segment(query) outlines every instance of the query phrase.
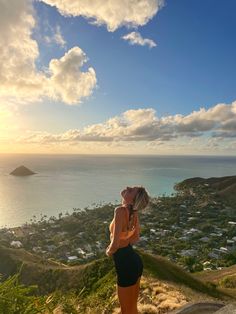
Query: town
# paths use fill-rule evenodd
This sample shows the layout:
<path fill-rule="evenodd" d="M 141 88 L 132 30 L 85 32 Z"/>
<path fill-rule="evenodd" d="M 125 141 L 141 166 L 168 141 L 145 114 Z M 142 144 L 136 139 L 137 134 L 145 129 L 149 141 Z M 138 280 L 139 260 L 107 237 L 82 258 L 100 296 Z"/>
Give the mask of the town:
<path fill-rule="evenodd" d="M 236 210 L 233 204 L 222 198 L 206 184 L 201 184 L 194 187 L 178 189 L 170 196 L 163 195 L 159 197 L 152 198 L 149 205 L 140 215 L 141 233 L 140 240 L 134 247 L 138 249 L 142 249 L 149 253 L 164 256 L 182 266 L 188 271 L 195 272 L 204 270 L 221 269 L 236 263 Z M 58 217 L 50 217 L 42 216 L 38 221 L 35 216 L 30 222 L 16 228 L 4 228 L 0 230 L 0 244 L 6 247 L 21 248 L 49 259 L 71 265 L 82 264 L 105 255 L 105 250 L 109 243 L 109 223 L 111 222 L 116 205 L 110 203 L 103 205 L 98 205 L 93 208 L 74 209 L 73 213 L 64 215 L 60 213 Z"/>

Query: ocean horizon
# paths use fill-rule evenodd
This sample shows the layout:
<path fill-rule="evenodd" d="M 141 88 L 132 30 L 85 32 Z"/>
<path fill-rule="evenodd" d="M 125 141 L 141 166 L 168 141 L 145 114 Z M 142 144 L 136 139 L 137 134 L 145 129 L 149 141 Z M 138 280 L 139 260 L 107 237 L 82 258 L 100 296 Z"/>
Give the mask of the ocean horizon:
<path fill-rule="evenodd" d="M 56 216 L 60 213 L 72 213 L 74 209 L 92 208 L 98 205 L 109 203 L 119 204 L 121 200 L 119 192 L 123 188 L 130 185 L 143 185 L 148 191 L 151 197 L 156 197 L 165 194 L 170 196 L 174 192 L 174 184 L 188 178 L 195 177 L 221 177 L 235 174 L 236 157 L 232 156 L 174 155 L 110 155 L 46 154 L 0 154 L 0 161 L 0 228 L 18 226 L 33 218 L 40 219 L 44 214 L 48 217 Z M 10 176 L 10 172 L 22 165 L 37 173 L 35 175 L 23 177 Z"/>

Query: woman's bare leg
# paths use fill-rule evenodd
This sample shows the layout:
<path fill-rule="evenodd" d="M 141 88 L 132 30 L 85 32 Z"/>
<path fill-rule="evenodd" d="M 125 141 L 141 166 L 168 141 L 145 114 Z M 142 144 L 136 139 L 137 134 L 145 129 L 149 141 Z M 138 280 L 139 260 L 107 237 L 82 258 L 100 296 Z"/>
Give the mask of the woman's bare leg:
<path fill-rule="evenodd" d="M 140 285 L 140 281 L 141 277 L 139 277 L 135 286 L 136 286 L 136 290 L 135 288 L 136 292 L 136 303 L 137 305 L 139 295 Z"/>
<path fill-rule="evenodd" d="M 121 308 L 121 313 L 124 314 L 138 314 L 137 307 L 137 283 L 133 285 L 128 287 L 123 287 L 117 286 L 117 291 L 120 304 Z"/>

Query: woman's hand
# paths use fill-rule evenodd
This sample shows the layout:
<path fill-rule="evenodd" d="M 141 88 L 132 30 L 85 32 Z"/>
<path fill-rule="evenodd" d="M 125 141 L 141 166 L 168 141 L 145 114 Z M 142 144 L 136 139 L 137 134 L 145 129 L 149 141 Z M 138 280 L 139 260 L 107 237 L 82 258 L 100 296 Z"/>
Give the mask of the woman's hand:
<path fill-rule="evenodd" d="M 112 256 L 113 253 L 110 252 L 110 247 L 109 245 L 106 249 L 106 254 L 108 257 Z"/>

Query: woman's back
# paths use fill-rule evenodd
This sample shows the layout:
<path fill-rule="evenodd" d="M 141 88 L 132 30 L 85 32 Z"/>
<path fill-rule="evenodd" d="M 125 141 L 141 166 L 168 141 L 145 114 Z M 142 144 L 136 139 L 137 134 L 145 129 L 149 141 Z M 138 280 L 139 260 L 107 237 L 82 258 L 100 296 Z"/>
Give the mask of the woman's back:
<path fill-rule="evenodd" d="M 110 234 L 111 242 L 114 237 L 118 237 L 119 239 L 119 247 L 123 247 L 129 245 L 127 244 L 132 244 L 137 241 L 138 241 L 139 238 L 140 228 L 137 212 L 134 212 L 131 217 L 131 219 L 129 218 L 130 214 L 129 209 L 125 206 L 121 206 L 123 207 L 119 207 L 119 211 L 121 211 L 121 214 L 115 218 L 115 216 L 113 219 L 109 227 L 110 231 Z M 121 224 L 122 226 L 121 231 L 119 231 L 117 235 L 117 233 L 115 233 L 116 228 L 116 224 Z"/>

